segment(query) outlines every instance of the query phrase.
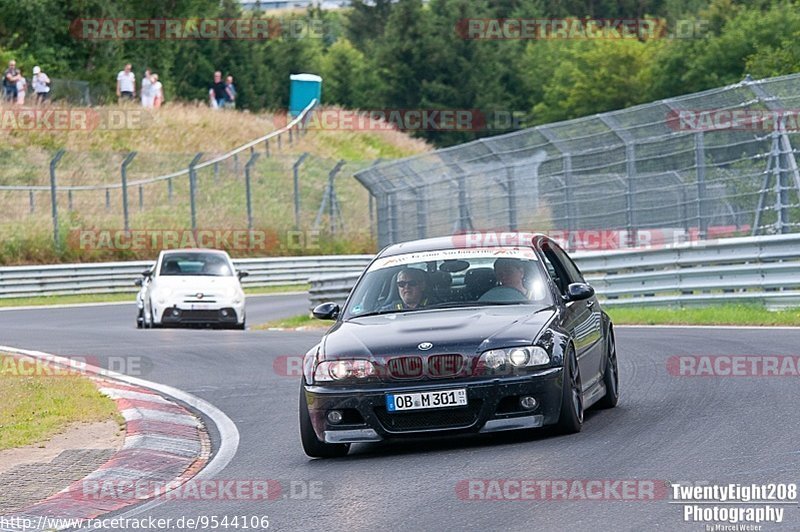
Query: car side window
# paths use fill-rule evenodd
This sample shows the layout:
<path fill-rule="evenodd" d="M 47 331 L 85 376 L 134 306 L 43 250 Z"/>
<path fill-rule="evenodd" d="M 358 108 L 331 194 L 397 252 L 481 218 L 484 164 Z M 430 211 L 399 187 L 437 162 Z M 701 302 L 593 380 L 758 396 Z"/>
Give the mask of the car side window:
<path fill-rule="evenodd" d="M 557 259 L 563 266 L 568 276 L 569 280 L 567 284 L 576 283 L 586 283 L 580 271 L 569 256 L 559 247 L 555 245 L 550 245 L 551 248 Z"/>
<path fill-rule="evenodd" d="M 566 288 L 569 283 L 563 268 L 552 251 L 552 249 L 547 246 L 542 246 L 543 256 L 543 262 L 549 275 L 558 289 L 562 294 L 566 294 Z"/>

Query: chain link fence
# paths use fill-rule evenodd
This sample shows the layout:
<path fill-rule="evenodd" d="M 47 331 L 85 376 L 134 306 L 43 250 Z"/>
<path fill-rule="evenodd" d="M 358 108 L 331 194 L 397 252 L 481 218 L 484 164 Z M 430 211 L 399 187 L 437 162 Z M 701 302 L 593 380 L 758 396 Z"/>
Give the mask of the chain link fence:
<path fill-rule="evenodd" d="M 299 142 L 308 132 L 303 127 L 303 117 L 314 105 L 310 105 L 303 113 L 281 129 L 227 153 L 128 152 L 0 149 L 0 235 L 7 241 L 22 232 L 48 233 L 56 248 L 63 245 L 75 228 L 104 232 L 176 230 L 199 231 L 258 230 L 284 245 L 297 239 L 314 239 L 313 243 L 294 248 L 295 252 L 319 253 L 321 244 L 330 241 L 356 241 L 366 248 L 374 235 L 370 195 L 351 175 L 371 165 L 373 161 L 345 161 L 298 152 Z"/>
<path fill-rule="evenodd" d="M 308 154 L 270 153 L 255 150 L 205 165 L 222 155 L 213 153 L 80 152 L 73 151 L 9 150 L 0 152 L 0 207 L 3 213 L 2 222 L 44 226 L 59 221 L 75 220 L 85 226 L 108 229 L 205 228 L 224 228 L 314 231 L 339 238 L 359 231 L 368 237 L 371 225 L 368 193 L 350 176 L 371 165 L 373 161 L 344 161 Z M 173 175 L 154 177 L 155 169 L 174 168 Z"/>
<path fill-rule="evenodd" d="M 800 92 L 800 74 L 755 81 L 747 79 L 738 84 L 594 116 L 540 126 L 370 167 L 355 174 L 377 203 L 378 244 L 382 246 L 406 240 L 474 231 L 524 230 L 557 231 L 573 236 L 589 230 L 619 230 L 624 236 L 622 246 L 634 245 L 642 232 L 663 229 L 700 239 L 723 235 L 753 235 L 794 232 L 800 230 L 800 176 L 796 162 Z M 577 250 L 574 240 L 566 239 L 567 246 Z"/>

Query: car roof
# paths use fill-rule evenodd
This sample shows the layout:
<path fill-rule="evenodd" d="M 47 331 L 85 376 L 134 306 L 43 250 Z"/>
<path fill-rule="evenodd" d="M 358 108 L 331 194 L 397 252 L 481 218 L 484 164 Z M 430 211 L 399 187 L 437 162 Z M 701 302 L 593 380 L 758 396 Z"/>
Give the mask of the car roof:
<path fill-rule="evenodd" d="M 214 249 L 210 248 L 181 248 L 177 249 L 162 250 L 161 254 L 178 253 L 187 253 L 185 252 L 194 253 L 212 253 L 227 254 L 227 252 L 223 250 Z"/>
<path fill-rule="evenodd" d="M 422 239 L 399 243 L 388 246 L 377 255 L 383 257 L 409 253 L 471 247 L 483 247 L 534 246 L 537 238 L 549 238 L 545 235 L 540 233 L 508 232 L 474 232 L 470 233 Z"/>
<path fill-rule="evenodd" d="M 160 257 L 165 257 L 172 254 L 181 254 L 190 253 L 195 254 L 203 253 L 216 254 L 224 256 L 230 258 L 229 254 L 226 251 L 222 250 L 207 248 L 182 248 L 178 249 L 174 249 L 162 250 L 160 253 Z"/>

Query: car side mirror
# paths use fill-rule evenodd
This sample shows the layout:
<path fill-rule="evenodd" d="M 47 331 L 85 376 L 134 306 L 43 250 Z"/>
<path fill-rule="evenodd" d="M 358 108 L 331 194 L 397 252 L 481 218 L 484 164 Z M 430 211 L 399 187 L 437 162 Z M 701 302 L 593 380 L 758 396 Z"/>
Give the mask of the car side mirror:
<path fill-rule="evenodd" d="M 568 286 L 566 297 L 567 301 L 578 301 L 588 299 L 595 295 L 594 288 L 585 283 L 573 283 Z"/>
<path fill-rule="evenodd" d="M 250 275 L 249 272 L 245 271 L 238 271 L 237 274 L 238 279 L 240 280 Z"/>
<path fill-rule="evenodd" d="M 152 276 L 153 272 L 153 270 L 149 269 L 145 270 L 140 274 L 144 277 L 146 277 L 148 278 Z"/>
<path fill-rule="evenodd" d="M 134 282 L 135 286 L 140 287 L 143 285 L 143 279 L 141 278 L 137 278 Z"/>
<path fill-rule="evenodd" d="M 319 305 L 314 308 L 312 312 L 313 317 L 317 319 L 324 320 L 336 320 L 338 317 L 340 312 L 340 308 L 338 304 L 331 302 L 327 302 Z"/>

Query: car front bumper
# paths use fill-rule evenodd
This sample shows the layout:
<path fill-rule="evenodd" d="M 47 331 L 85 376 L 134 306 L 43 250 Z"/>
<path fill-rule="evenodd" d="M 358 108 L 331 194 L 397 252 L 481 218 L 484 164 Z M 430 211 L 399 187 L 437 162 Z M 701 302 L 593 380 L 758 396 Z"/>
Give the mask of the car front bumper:
<path fill-rule="evenodd" d="M 201 305 L 178 303 L 167 303 L 160 305 L 154 305 L 153 312 L 156 317 L 156 323 L 167 325 L 209 324 L 230 325 L 243 324 L 245 317 L 245 308 L 244 303 L 235 304 L 229 301 L 223 301 L 212 305 L 208 304 Z"/>
<path fill-rule="evenodd" d="M 380 441 L 386 439 L 414 438 L 535 428 L 555 423 L 558 419 L 561 406 L 563 368 L 551 368 L 529 375 L 454 382 L 440 381 L 391 386 L 386 384 L 360 387 L 324 386 L 304 386 L 311 421 L 318 439 L 330 443 L 350 443 Z M 417 410 L 389 413 L 386 409 L 386 395 L 391 394 L 446 390 L 464 388 L 467 392 L 467 406 Z M 526 410 L 518 405 L 521 396 L 533 396 L 538 403 L 534 409 Z M 338 409 L 344 413 L 343 422 L 333 425 L 327 419 L 327 412 Z"/>

